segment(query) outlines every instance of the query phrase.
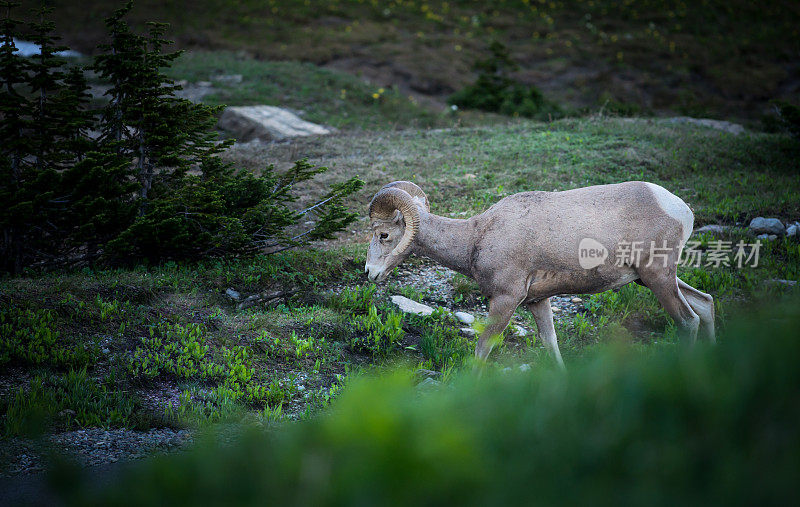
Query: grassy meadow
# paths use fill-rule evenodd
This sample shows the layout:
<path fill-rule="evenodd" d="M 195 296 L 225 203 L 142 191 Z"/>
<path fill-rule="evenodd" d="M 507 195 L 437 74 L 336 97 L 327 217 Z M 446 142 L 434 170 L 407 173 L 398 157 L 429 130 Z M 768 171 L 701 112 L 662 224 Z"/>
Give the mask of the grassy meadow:
<path fill-rule="evenodd" d="M 382 286 L 373 286 L 362 274 L 368 230 L 364 218 L 334 241 L 319 243 L 316 248 L 248 259 L 66 272 L 35 273 L 0 281 L 5 365 L 10 384 L 3 397 L 5 435 L 22 435 L 39 419 L 59 430 L 93 425 L 144 428 L 162 425 L 185 426 L 240 419 L 248 414 L 269 420 L 307 417 L 326 406 L 353 375 L 389 364 L 411 371 L 421 368 L 445 377 L 468 364 L 475 341 L 461 333 L 451 311 L 468 310 L 485 317 L 485 301 L 471 280 L 438 269 L 428 261 L 413 258 Z M 223 52 L 185 55 L 172 70 L 175 78 L 192 82 L 208 79 L 219 69 L 244 75 L 241 86 L 223 87 L 205 99 L 211 103 L 279 102 L 291 91 L 290 105 L 306 111 L 309 118 L 341 128 L 335 135 L 232 149 L 225 156 L 240 167 L 257 172 L 266 162 L 285 167 L 301 156 L 331 169 L 303 190 L 310 197 L 326 183 L 358 174 L 367 183 L 351 206 L 362 213 L 372 194 L 389 180 L 414 180 L 429 194 L 434 212 L 455 217 L 477 214 L 508 194 L 533 189 L 556 190 L 635 179 L 651 181 L 669 188 L 693 206 L 697 224 L 746 225 L 754 216 L 776 216 L 785 220 L 800 216 L 800 188 L 797 184 L 799 145 L 786 135 L 755 132 L 738 135 L 660 120 L 596 116 L 545 123 L 468 114 L 478 125 L 464 126 L 458 113 L 433 114 L 398 96 L 375 101 L 355 78 L 305 64 L 256 62 Z M 657 342 L 675 343 L 674 326 L 648 290 L 633 283 L 615 292 L 581 296 L 575 312 L 557 315 L 558 334 L 565 357 L 577 360 L 606 342 L 622 340 L 646 348 Z M 777 301 L 797 290 L 773 280 L 796 280 L 800 275 L 800 246 L 794 238 L 783 238 L 763 245 L 758 268 L 729 266 L 682 268 L 681 278 L 716 297 L 719 328 L 754 303 Z M 525 337 L 510 333 L 491 359 L 494 364 L 550 364 L 534 333 Z M 429 318 L 402 316 L 387 299 L 390 294 L 401 294 L 442 309 Z M 230 288 L 245 296 L 279 292 L 271 304 L 242 308 L 225 293 Z M 141 404 L 140 393 L 167 379 L 171 387 L 155 409 Z M 85 397 L 96 400 L 65 418 L 56 416 Z M 527 311 L 519 310 L 514 322 L 533 331 L 536 327 Z M 742 231 L 733 230 L 726 241 L 753 240 Z M 432 283 L 408 278 L 419 270 L 430 274 Z M 697 238 L 706 249 L 716 238 L 703 234 Z M 299 80 L 318 84 L 292 89 L 289 83 Z"/>
<path fill-rule="evenodd" d="M 721 20 L 718 31 L 708 33 L 691 7 L 676 1 L 657 25 L 643 23 L 661 2 L 577 2 L 586 30 L 559 28 L 575 15 L 572 2 L 502 2 L 469 18 L 470 2 L 398 2 L 332 2 L 323 10 L 302 2 L 240 2 L 222 13 L 214 1 L 200 2 L 191 21 L 181 4 L 139 1 L 136 13 L 174 21 L 180 46 L 192 48 L 168 72 L 188 87 L 209 81 L 211 90 L 202 100 L 209 105 L 269 104 L 290 107 L 305 119 L 337 128 L 331 136 L 235 145 L 222 156 L 243 170 L 257 172 L 270 163 L 281 171 L 303 157 L 330 170 L 301 185 L 299 205 L 323 194 L 330 183 L 357 175 L 366 183 L 349 205 L 362 217 L 336 239 L 273 255 L 119 267 L 98 266 L 0 277 L 0 464 L 14 461 L 13 442 L 78 428 L 189 428 L 198 431 L 233 425 L 255 433 L 221 451 L 215 444 L 148 465 L 121 478 L 143 487 L 105 491 L 63 487 L 64 498 L 73 503 L 149 503 L 166 490 L 174 502 L 251 503 L 264 498 L 283 503 L 369 503 L 389 497 L 404 502 L 506 503 L 528 501 L 531 493 L 497 488 L 499 478 L 535 479 L 543 502 L 573 504 L 595 498 L 642 503 L 674 480 L 675 492 L 660 503 L 715 500 L 749 472 L 748 453 L 764 453 L 777 475 L 757 473 L 755 480 L 778 483 L 796 468 L 797 442 L 790 429 L 798 414 L 784 403 L 796 394 L 796 306 L 800 273 L 800 242 L 797 237 L 763 242 L 758 267 L 715 266 L 681 267 L 679 277 L 715 298 L 720 347 L 681 348 L 674 324 L 648 290 L 635 284 L 600 294 L 568 294 L 555 323 L 568 374 L 558 372 L 538 338 L 532 316 L 519 309 L 512 322 L 528 332 L 509 329 L 490 357 L 481 382 L 472 377 L 474 340 L 451 312 L 474 312 L 480 330 L 488 305 L 473 281 L 413 256 L 382 284 L 368 282 L 363 272 L 369 232 L 365 208 L 376 191 L 391 180 L 414 180 L 429 196 L 433 213 L 458 218 L 480 213 L 505 196 L 527 190 L 563 190 L 589 185 L 644 179 L 662 185 L 686 201 L 695 213 L 695 228 L 712 223 L 734 227 L 721 236 L 699 234 L 692 237 L 707 251 L 717 240 L 754 242 L 744 227 L 756 216 L 800 220 L 800 144 L 788 134 L 757 128 L 762 106 L 744 112 L 751 128 L 739 135 L 655 117 L 640 102 L 628 107 L 629 96 L 603 90 L 605 76 L 574 101 L 574 109 L 590 113 L 549 122 L 432 107 L 416 91 L 369 82 L 324 63 L 358 45 L 391 55 L 394 63 L 414 60 L 413 79 L 433 79 L 435 63 L 445 57 L 457 71 L 440 88 L 445 91 L 470 80 L 469 62 L 493 32 L 507 35 L 513 52 L 552 56 L 549 66 L 598 60 L 613 74 L 624 73 L 658 45 L 657 59 L 637 67 L 635 80 L 659 81 L 651 93 L 669 103 L 659 111 L 701 111 L 724 117 L 739 99 L 716 104 L 705 87 L 710 79 L 733 88 L 734 57 L 718 59 L 729 42 L 761 64 L 759 78 L 765 88 L 797 43 L 795 25 L 783 27 L 793 36 L 783 41 L 744 23 L 723 4 L 703 2 L 699 11 Z M 779 3 L 749 12 L 765 22 L 793 23 L 796 8 Z M 403 314 L 389 300 L 396 293 L 437 308 L 428 318 Z M 84 9 L 68 11 L 56 1 L 56 13 L 78 21 L 95 13 L 102 2 L 88 1 Z M 524 35 L 509 13 L 521 5 L 539 31 Z M 687 463 L 678 446 L 683 443 L 713 468 Z M 773 497 L 753 495 L 752 501 L 784 499 L 797 492 L 783 483 Z M 601 478 L 584 490 L 564 487 L 591 473 Z M 389 479 L 419 484 L 423 495 L 397 489 Z M 709 60 L 700 87 L 683 86 Z M 623 9 L 625 25 L 600 20 Z M 62 486 L 78 471 L 57 467 Z M 610 486 L 622 477 L 630 481 L 615 497 Z M 242 496 L 221 497 L 227 480 Z M 704 479 L 711 485 L 706 496 L 692 496 Z M 655 77 L 648 65 L 663 67 L 670 79 Z M 239 31 L 212 19 L 235 17 Z M 400 27 L 424 18 L 417 34 Z M 681 103 L 666 88 L 693 95 Z M 245 304 L 248 297 L 260 295 L 268 302 Z M 627 459 L 642 463 L 641 471 L 626 467 Z M 82 42 L 94 42 L 90 22 Z M 229 468 L 204 465 L 215 457 Z M 456 487 L 463 480 L 477 497 Z M 372 481 L 361 491 L 360 473 Z"/>
<path fill-rule="evenodd" d="M 63 463 L 52 477 L 60 499 L 70 505 L 141 505 L 170 503 L 320 505 L 382 504 L 399 505 L 620 504 L 674 505 L 679 504 L 730 505 L 794 503 L 800 493 L 797 482 L 799 442 L 796 429 L 798 372 L 797 301 L 791 306 L 777 306 L 758 314 L 760 321 L 740 321 L 717 347 L 701 346 L 692 352 L 668 346 L 657 347 L 644 354 L 620 344 L 606 346 L 571 366 L 568 374 L 540 367 L 531 372 L 491 371 L 479 379 L 471 375 L 455 377 L 446 387 L 413 389 L 413 378 L 398 372 L 354 381 L 338 401 L 336 410 L 270 434 L 250 429 L 232 444 L 210 438 L 194 450 L 130 466 L 104 484 L 93 484 L 89 475 Z"/>

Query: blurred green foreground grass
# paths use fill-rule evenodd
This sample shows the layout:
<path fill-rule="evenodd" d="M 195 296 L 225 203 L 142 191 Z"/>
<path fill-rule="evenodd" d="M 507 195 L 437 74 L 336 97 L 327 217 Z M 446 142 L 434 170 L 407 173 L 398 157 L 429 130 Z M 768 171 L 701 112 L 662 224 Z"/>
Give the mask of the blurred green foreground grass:
<path fill-rule="evenodd" d="M 326 415 L 269 433 L 254 429 L 230 445 L 201 444 L 188 453 L 155 459 L 131 467 L 106 489 L 91 487 L 91 478 L 74 469 L 60 467 L 52 477 L 66 503 L 89 505 L 290 505 L 473 505 L 622 505 L 796 505 L 800 495 L 800 312 L 796 301 L 731 326 L 716 347 L 699 346 L 692 350 L 666 345 L 643 348 L 612 346 L 573 364 L 567 373 L 540 369 L 527 372 L 487 371 L 480 380 L 469 375 L 428 390 L 415 388 L 409 376 L 386 374 L 353 382 Z"/>

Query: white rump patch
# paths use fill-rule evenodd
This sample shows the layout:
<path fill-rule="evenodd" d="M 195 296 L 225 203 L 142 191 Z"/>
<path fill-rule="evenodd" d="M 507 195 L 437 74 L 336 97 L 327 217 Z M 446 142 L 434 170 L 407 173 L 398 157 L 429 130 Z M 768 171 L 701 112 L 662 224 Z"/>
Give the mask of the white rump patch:
<path fill-rule="evenodd" d="M 660 208 L 669 216 L 681 223 L 683 236 L 682 241 L 684 244 L 692 233 L 694 217 L 692 211 L 684 201 L 659 185 L 647 182 L 647 184 L 654 196 Z"/>

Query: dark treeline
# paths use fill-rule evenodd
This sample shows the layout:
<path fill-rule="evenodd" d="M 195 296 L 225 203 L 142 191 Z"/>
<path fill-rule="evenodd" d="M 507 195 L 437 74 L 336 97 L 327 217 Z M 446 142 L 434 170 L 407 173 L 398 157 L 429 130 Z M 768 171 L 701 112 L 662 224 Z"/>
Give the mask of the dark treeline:
<path fill-rule="evenodd" d="M 354 178 L 331 187 L 329 192 L 305 210 L 294 209 L 293 185 L 326 170 L 301 160 L 285 174 L 276 174 L 270 165 L 258 177 L 230 166 L 217 156 L 230 144 L 218 141 L 214 128 L 218 109 L 175 97 L 179 87 L 162 72 L 181 54 L 164 51 L 166 24 L 150 23 L 146 34 L 135 33 L 123 19 L 133 6 L 130 2 L 106 19 L 108 41 L 100 46 L 92 62 L 84 68 L 57 55 L 63 50 L 46 6 L 36 10 L 36 21 L 24 24 L 13 17 L 18 4 L 3 0 L 0 24 L 0 182 L 0 270 L 17 273 L 28 267 L 47 268 L 106 263 L 194 259 L 206 256 L 240 255 L 295 246 L 309 240 L 327 238 L 355 219 L 343 206 L 342 198 L 360 188 L 362 183 Z M 103 106 L 93 106 L 85 71 L 91 71 L 110 86 Z M 31 34 L 41 53 L 29 58 L 20 57 L 13 41 L 24 31 Z M 292 226 L 313 214 L 315 226 L 299 233 Z"/>

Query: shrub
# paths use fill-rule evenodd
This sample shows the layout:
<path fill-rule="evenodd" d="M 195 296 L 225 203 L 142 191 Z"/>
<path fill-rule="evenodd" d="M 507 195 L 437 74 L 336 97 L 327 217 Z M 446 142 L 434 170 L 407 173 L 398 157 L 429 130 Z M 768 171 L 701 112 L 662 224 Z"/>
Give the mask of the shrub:
<path fill-rule="evenodd" d="M 329 414 L 272 434 L 252 433 L 233 446 L 206 445 L 186 454 L 153 460 L 127 472 L 101 492 L 89 482 L 82 496 L 71 496 L 65 485 L 62 496 L 83 504 L 109 503 L 133 505 L 175 503 L 234 504 L 309 504 L 478 505 L 541 504 L 545 505 L 630 504 L 664 505 L 795 504 L 799 494 L 798 475 L 800 407 L 796 401 L 800 384 L 800 341 L 795 339 L 800 320 L 796 302 L 790 313 L 770 313 L 738 326 L 715 347 L 696 347 L 692 350 L 663 347 L 656 353 L 640 354 L 635 347 L 609 348 L 580 363 L 573 364 L 567 373 L 550 370 L 461 378 L 452 387 L 419 395 L 405 375 L 350 383 Z"/>
<path fill-rule="evenodd" d="M 438 307 L 431 316 L 409 315 L 407 319 L 407 325 L 409 332 L 420 336 L 418 350 L 422 355 L 424 359 L 421 367 L 442 371 L 446 376 L 464 365 L 471 356 L 475 345 L 460 333 L 454 317 L 449 313 Z"/>
<path fill-rule="evenodd" d="M 384 356 L 394 350 L 397 345 L 402 339 L 405 333 L 402 326 L 403 322 L 403 313 L 392 311 L 383 315 L 383 319 L 378 313 L 377 308 L 373 305 L 369 305 L 366 315 L 353 316 L 353 321 L 357 332 L 348 342 L 353 350 L 372 353 L 377 356 Z"/>
<path fill-rule="evenodd" d="M 161 376 L 189 380 L 196 380 L 214 384 L 213 395 L 200 402 L 190 397 L 191 407 L 182 402 L 180 407 L 167 413 L 168 419 L 181 419 L 184 413 L 188 414 L 190 419 L 196 419 L 192 414 L 206 413 L 210 420 L 217 420 L 209 414 L 227 413 L 229 403 L 262 407 L 268 405 L 279 406 L 288 396 L 277 382 L 266 384 L 260 381 L 253 367 L 253 358 L 249 348 L 241 346 L 221 347 L 221 356 L 214 358 L 207 342 L 207 332 L 203 326 L 193 323 L 185 324 L 162 322 L 150 329 L 148 337 L 144 337 L 128 361 L 128 370 L 135 379 L 146 380 Z"/>
<path fill-rule="evenodd" d="M 129 370 L 134 377 L 152 378 L 161 375 L 167 374 L 179 378 L 211 378 L 222 375 L 223 369 L 209 360 L 209 347 L 205 342 L 205 336 L 204 329 L 198 324 L 185 325 L 162 322 L 155 327 L 150 327 L 149 336 L 141 339 L 141 344 L 135 351 L 129 363 Z"/>
<path fill-rule="evenodd" d="M 776 104 L 781 122 L 783 126 L 791 135 L 797 139 L 800 139 L 800 107 L 786 102 L 781 101 Z"/>
<path fill-rule="evenodd" d="M 510 76 L 519 66 L 510 58 L 508 50 L 501 42 L 494 41 L 489 45 L 490 57 L 475 64 L 475 68 L 479 73 L 475 83 L 455 93 L 448 98 L 449 103 L 463 108 L 480 110 L 508 115 L 544 119 L 551 119 L 563 116 L 561 109 L 555 104 L 548 101 L 536 87 L 522 84 Z"/>
<path fill-rule="evenodd" d="M 0 366 L 10 362 L 16 362 L 39 366 L 46 365 L 61 367 L 73 366 L 78 367 L 90 364 L 97 355 L 97 347 L 80 344 L 69 344 L 61 335 L 56 324 L 54 312 L 44 309 L 32 309 L 15 306 L 12 300 L 9 306 L 0 308 Z"/>
<path fill-rule="evenodd" d="M 362 314 L 367 312 L 373 304 L 373 297 L 378 287 L 374 284 L 360 285 L 353 288 L 346 287 L 338 294 L 331 295 L 328 301 L 328 305 L 336 310 L 352 314 Z"/>

